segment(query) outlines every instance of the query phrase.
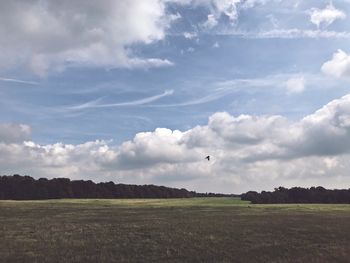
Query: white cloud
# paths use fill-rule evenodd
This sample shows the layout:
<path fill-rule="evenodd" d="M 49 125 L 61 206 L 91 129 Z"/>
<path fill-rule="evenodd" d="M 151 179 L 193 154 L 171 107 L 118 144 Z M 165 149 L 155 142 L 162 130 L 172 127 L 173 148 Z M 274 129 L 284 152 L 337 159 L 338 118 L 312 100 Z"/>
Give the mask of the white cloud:
<path fill-rule="evenodd" d="M 24 80 L 10 78 L 6 78 L 0 77 L 0 81 L 7 82 L 17 83 L 22 84 L 37 85 L 40 83 L 36 82 Z"/>
<path fill-rule="evenodd" d="M 11 55 L 11 61 L 1 61 L 1 63 L 12 64 L 26 63 L 37 75 L 44 75 L 51 70 L 61 71 L 68 66 L 82 65 L 110 67 L 139 67 L 166 66 L 171 65 L 171 62 L 157 58 L 140 58 L 135 56 L 129 46 L 138 43 L 148 44 L 164 38 L 166 29 L 170 26 L 171 22 L 179 18 L 179 14 L 167 14 L 165 2 L 161 0 L 146 0 L 142 1 L 134 0 L 106 0 L 101 2 L 80 0 L 75 1 L 33 0 L 29 1 L 20 0 L 16 1 L 2 1 L 0 11 L 0 53 L 7 58 Z"/>
<path fill-rule="evenodd" d="M 300 185 L 304 186 L 321 185 L 328 187 L 342 187 L 346 183 L 350 183 L 348 172 L 350 167 L 348 160 L 350 156 L 350 94 L 326 105 L 314 113 L 298 121 L 292 121 L 280 116 L 257 116 L 243 115 L 235 117 L 227 113 L 217 113 L 211 116 L 207 125 L 195 127 L 186 131 L 182 131 L 159 128 L 152 132 L 140 132 L 131 140 L 115 147 L 104 141 L 89 142 L 77 145 L 71 145 L 59 143 L 50 145 L 40 145 L 33 142 L 19 142 L 27 136 L 19 136 L 20 138 L 2 140 L 0 144 L 0 164 L 3 173 L 17 173 L 30 174 L 37 177 L 44 176 L 48 177 L 63 176 L 74 178 L 92 179 L 96 181 L 114 180 L 120 182 L 145 184 L 144 183 L 164 184 L 179 187 L 185 187 L 201 191 L 241 192 L 253 189 L 269 189 L 281 185 L 287 186 Z M 13 134 L 16 129 L 21 133 L 24 127 L 14 126 L 9 129 L 2 125 L 2 131 L 7 130 L 6 134 Z M 212 157 L 210 163 L 203 158 L 208 155 Z"/>
<path fill-rule="evenodd" d="M 195 32 L 184 32 L 183 34 L 186 39 L 192 39 L 197 37 L 199 35 Z"/>
<path fill-rule="evenodd" d="M 236 20 L 238 16 L 237 5 L 242 1 L 240 0 L 212 0 L 211 2 L 215 10 L 218 15 L 223 14 L 224 14 L 232 21 Z"/>
<path fill-rule="evenodd" d="M 165 104 L 149 105 L 152 107 L 177 107 L 195 105 L 202 104 L 220 99 L 221 98 L 230 93 L 232 91 L 229 89 L 221 89 L 223 90 L 218 90 L 215 92 L 205 96 L 182 102 L 170 104 Z"/>
<path fill-rule="evenodd" d="M 0 67 L 17 67 L 24 64 L 30 68 L 36 75 L 43 76 L 52 71 L 63 71 L 66 67 L 81 66 L 94 66 L 110 68 L 117 67 L 133 68 L 138 67 L 152 67 L 171 66 L 173 62 L 160 58 L 141 58 L 135 55 L 130 47 L 134 44 L 149 44 L 164 39 L 167 30 L 173 21 L 182 17 L 178 14 L 167 13 L 167 4 L 172 3 L 182 5 L 203 6 L 208 9 L 209 13 L 205 26 L 211 28 L 218 24 L 220 17 L 225 16 L 233 23 L 238 17 L 238 6 L 244 3 L 239 0 L 123 0 L 118 1 L 110 0 L 99 2 L 79 0 L 75 1 L 33 0 L 29 1 L 19 0 L 2 2 L 0 10 Z M 263 1 L 249 1 L 244 5 L 249 8 Z M 183 35 L 187 38 L 196 38 L 196 33 L 187 32 Z"/>
<path fill-rule="evenodd" d="M 302 75 L 301 77 L 294 77 L 287 80 L 286 84 L 287 92 L 290 94 L 297 93 L 295 94 L 301 93 L 304 91 L 305 87 L 305 79 Z"/>
<path fill-rule="evenodd" d="M 328 4 L 324 9 L 312 8 L 310 12 L 310 21 L 318 27 L 323 24 L 326 26 L 328 26 L 338 19 L 344 19 L 346 18 L 346 14 L 342 11 L 337 9 L 332 5 L 334 4 Z"/>
<path fill-rule="evenodd" d="M 187 52 L 192 53 L 196 50 L 192 47 L 189 47 L 187 50 Z"/>
<path fill-rule="evenodd" d="M 218 24 L 217 18 L 214 18 L 216 17 L 212 14 L 210 14 L 207 16 L 207 20 L 203 25 L 205 28 L 209 28 L 210 29 L 214 27 Z"/>
<path fill-rule="evenodd" d="M 183 5 L 204 6 L 210 10 L 210 14 L 207 17 L 207 19 L 203 26 L 210 29 L 216 26 L 219 22 L 220 17 L 223 16 L 227 17 L 231 22 L 235 22 L 238 17 L 238 6 L 244 2 L 240 0 L 165 0 L 168 2 L 172 2 Z"/>
<path fill-rule="evenodd" d="M 167 59 L 149 58 L 145 59 L 141 58 L 132 58 L 130 59 L 129 60 L 129 64 L 127 67 L 131 68 L 135 67 L 136 68 L 147 68 L 156 67 L 154 68 L 163 67 L 172 66 L 175 64 Z"/>
<path fill-rule="evenodd" d="M 220 32 L 216 32 L 216 34 L 221 35 L 230 35 L 238 37 L 247 38 L 265 39 L 278 38 L 286 39 L 305 38 L 329 38 L 350 39 L 350 32 L 346 31 L 340 31 L 318 30 L 306 30 L 295 28 L 291 28 L 289 29 L 276 29 L 256 32 L 252 31 L 250 32 L 246 31 L 232 30 L 231 29 L 222 31 Z"/>
<path fill-rule="evenodd" d="M 237 6 L 244 1 L 238 0 L 168 0 L 168 2 L 175 2 L 179 4 L 186 5 L 191 5 L 196 6 L 200 5 L 205 6 L 212 10 L 216 17 L 217 16 L 225 15 L 230 18 L 229 19 L 233 20 L 237 19 Z"/>
<path fill-rule="evenodd" d="M 31 133 L 31 129 L 28 125 L 20 124 L 1 124 L 0 122 L 0 143 L 14 143 L 21 142 L 30 138 Z"/>
<path fill-rule="evenodd" d="M 163 93 L 145 98 L 133 101 L 122 102 L 116 103 L 101 103 L 101 99 L 99 99 L 82 104 L 65 108 L 65 110 L 82 110 L 90 108 L 109 108 L 118 107 L 133 106 L 142 105 L 157 101 L 158 100 L 164 97 L 171 96 L 174 92 L 174 90 L 167 90 L 163 92 Z"/>
<path fill-rule="evenodd" d="M 257 5 L 263 5 L 272 0 L 245 0 L 247 1 L 243 1 L 243 7 L 246 8 L 252 8 L 256 6 Z"/>
<path fill-rule="evenodd" d="M 350 77 L 350 55 L 349 55 L 342 50 L 340 48 L 335 54 L 334 52 L 332 59 L 326 62 L 322 65 L 321 70 L 324 74 L 330 75 L 338 78 L 343 77 Z"/>
<path fill-rule="evenodd" d="M 210 29 L 216 27 L 220 21 L 228 21 L 235 23 L 239 15 L 239 11 L 251 8 L 271 2 L 279 3 L 281 1 L 261 0 L 142 0 L 107 0 L 100 2 L 79 0 L 75 1 L 33 0 L 29 1 L 19 0 L 17 1 L 5 1 L 1 3 L 0 14 L 0 68 L 9 67 L 28 66 L 36 75 L 43 76 L 52 71 L 63 71 L 66 67 L 85 66 L 112 68 L 117 67 L 136 68 L 172 66 L 174 64 L 165 58 L 154 58 L 140 57 L 133 52 L 133 44 L 150 44 L 164 39 L 168 29 L 174 21 L 182 17 L 177 13 L 169 13 L 168 4 L 189 5 L 195 8 L 199 6 L 206 8 L 208 12 L 207 19 L 203 24 L 205 29 Z M 281 37 L 285 38 L 302 37 L 322 38 L 349 37 L 348 32 L 340 32 L 313 30 L 284 29 L 258 33 L 234 32 L 245 37 L 268 38 Z M 311 20 L 318 25 L 331 23 L 337 19 L 341 19 L 345 17 L 343 12 L 330 5 L 323 9 L 312 9 Z M 183 36 L 190 39 L 196 38 L 198 33 L 194 32 L 185 32 Z M 194 25 L 197 30 L 201 29 L 199 25 Z"/>

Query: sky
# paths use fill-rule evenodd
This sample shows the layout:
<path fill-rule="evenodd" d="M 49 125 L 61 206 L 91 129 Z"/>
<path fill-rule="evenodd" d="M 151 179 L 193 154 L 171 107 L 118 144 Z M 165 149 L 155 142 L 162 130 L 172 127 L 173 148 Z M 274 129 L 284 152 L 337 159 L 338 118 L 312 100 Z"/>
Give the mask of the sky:
<path fill-rule="evenodd" d="M 57 177 L 121 183 L 165 185 L 203 192 L 241 193 L 250 190 L 270 190 L 279 186 L 323 186 L 329 188 L 350 188 L 350 126 L 350 0 L 106 0 L 102 1 L 84 0 L 20 0 L 6 1 L 0 0 L 0 173 L 52 178 Z M 205 159 L 206 155 L 212 156 L 210 162 Z"/>

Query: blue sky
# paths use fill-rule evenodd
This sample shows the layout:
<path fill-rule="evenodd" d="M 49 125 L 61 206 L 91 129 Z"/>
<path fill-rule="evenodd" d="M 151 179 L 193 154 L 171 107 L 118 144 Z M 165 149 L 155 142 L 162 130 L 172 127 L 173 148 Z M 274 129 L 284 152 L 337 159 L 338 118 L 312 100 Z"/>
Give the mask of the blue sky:
<path fill-rule="evenodd" d="M 246 166 L 239 155 L 242 145 L 228 149 L 224 146 L 199 142 L 195 145 L 183 143 L 187 135 L 201 129 L 204 134 L 218 118 L 228 125 L 221 129 L 233 126 L 226 119 L 236 123 L 240 115 L 251 116 L 256 124 L 234 129 L 231 133 L 250 133 L 261 119 L 277 115 L 295 126 L 301 126 L 304 119 L 315 117 L 315 112 L 331 101 L 342 103 L 341 98 L 349 93 L 350 61 L 349 50 L 350 30 L 350 2 L 345 0 L 324 1 L 278 0 L 132 0 L 96 2 L 84 1 L 24 1 L 20 0 L 1 4 L 0 19 L 0 120 L 4 147 L 11 143 L 21 145 L 23 153 L 30 149 L 49 156 L 31 159 L 23 166 L 4 165 L 2 173 L 30 173 L 34 176 L 85 178 L 97 181 L 110 180 L 137 183 L 158 183 L 206 191 L 241 191 L 249 189 L 248 182 L 255 189 L 273 188 L 274 179 L 258 179 L 261 162 Z M 288 159 L 283 168 L 270 165 L 281 185 L 321 184 L 332 187 L 340 186 L 333 177 L 327 179 L 314 176 L 309 181 L 298 178 L 306 171 L 296 171 L 289 167 L 307 156 L 327 165 L 335 157 L 344 158 L 345 153 L 327 154 L 319 152 L 309 155 L 301 154 Z M 31 163 L 44 162 L 63 149 L 70 152 L 67 148 L 97 143 L 89 153 L 108 147 L 111 155 L 104 161 L 93 166 L 94 175 L 80 170 L 78 162 L 69 154 L 57 157 L 59 162 L 49 161 L 44 168 Z M 179 150 L 170 148 L 164 153 L 154 156 L 151 150 L 159 143 L 146 142 L 139 152 L 131 147 L 137 145 L 138 135 L 147 132 L 156 137 L 164 134 L 155 131 L 158 127 L 181 131 L 181 136 L 175 135 L 178 146 L 190 156 L 187 161 L 176 155 Z M 232 154 L 231 160 L 216 158 L 220 165 L 200 172 L 202 155 L 218 152 L 218 156 Z M 324 169 L 322 173 L 343 176 L 340 160 L 336 172 Z M 255 152 L 274 151 L 265 149 L 275 142 L 264 145 L 257 142 Z M 123 165 L 117 166 L 123 160 L 130 163 L 126 173 Z M 11 160 L 17 160 L 22 153 L 10 153 Z M 169 137 L 163 143 L 164 149 L 173 143 Z M 122 153 L 135 157 L 135 163 L 123 157 Z M 93 154 L 84 158 L 95 161 L 100 158 Z M 221 174 L 216 181 L 208 172 Z M 12 142 L 10 134 L 19 134 Z M 198 157 L 192 157 L 192 149 L 197 153 Z M 151 163 L 140 168 L 139 163 Z M 281 157 L 268 159 L 274 162 Z M 170 158 L 156 159 L 165 155 Z M 226 117 L 219 116 L 224 111 Z M 319 174 L 318 170 L 309 174 Z"/>

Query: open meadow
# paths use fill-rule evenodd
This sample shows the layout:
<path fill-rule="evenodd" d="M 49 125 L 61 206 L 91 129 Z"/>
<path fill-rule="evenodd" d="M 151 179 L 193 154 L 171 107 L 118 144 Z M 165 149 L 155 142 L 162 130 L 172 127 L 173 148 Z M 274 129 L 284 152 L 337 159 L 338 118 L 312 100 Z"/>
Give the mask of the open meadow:
<path fill-rule="evenodd" d="M 192 198 L 190 199 L 163 199 L 73 200 L 25 201 L 0 201 L 0 262 L 6 262 L 350 262 L 350 205 L 253 205 L 236 198 Z"/>

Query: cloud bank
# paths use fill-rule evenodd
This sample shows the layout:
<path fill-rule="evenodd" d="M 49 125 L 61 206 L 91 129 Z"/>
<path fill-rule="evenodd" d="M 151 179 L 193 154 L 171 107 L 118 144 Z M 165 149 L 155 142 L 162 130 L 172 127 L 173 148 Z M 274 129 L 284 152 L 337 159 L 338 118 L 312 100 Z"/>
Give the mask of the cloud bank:
<path fill-rule="evenodd" d="M 184 32 L 181 34 L 190 39 L 195 38 L 202 31 L 208 31 L 214 28 L 222 22 L 228 24 L 227 29 L 236 31 L 231 35 L 260 38 L 269 38 L 280 37 L 284 38 L 305 37 L 349 38 L 348 32 L 327 31 L 323 30 L 279 29 L 266 30 L 255 32 L 238 32 L 235 26 L 241 12 L 270 2 L 280 4 L 289 2 L 276 0 L 122 0 L 88 1 L 80 0 L 73 1 L 64 0 L 60 1 L 48 0 L 17 0 L 1 2 L 0 17 L 0 69 L 16 68 L 25 66 L 38 76 L 45 76 L 51 72 L 59 72 L 64 70 L 68 67 L 137 68 L 165 67 L 174 65 L 172 61 L 161 57 L 145 57 L 135 52 L 135 46 L 151 44 L 165 39 L 169 29 L 175 21 L 181 19 L 181 15 L 171 6 L 196 8 L 200 7 L 205 10 L 203 23 L 192 25 L 198 32 L 192 33 Z M 323 9 L 312 8 L 309 12 L 311 22 L 319 28 L 323 25 L 328 26 L 337 20 L 346 18 L 346 14 L 330 4 Z"/>
<path fill-rule="evenodd" d="M 151 67 L 168 66 L 173 63 L 165 59 L 157 58 L 144 58 L 138 57 L 130 50 L 130 45 L 139 43 L 148 44 L 163 39 L 165 34 L 165 30 L 169 27 L 172 21 L 178 18 L 177 14 L 168 14 L 163 0 L 119 0 L 91 1 L 79 0 L 75 1 L 33 0 L 28 1 L 22 0 L 2 2 L 0 12 L 0 61 L 5 61 L 15 65 L 23 63 L 38 75 L 43 76 L 49 71 L 60 71 L 69 66 L 83 65 L 88 66 L 101 66 L 110 68 L 117 67 Z"/>
<path fill-rule="evenodd" d="M 287 186 L 300 185 L 304 186 L 323 185 L 327 187 L 343 187 L 345 183 L 350 183 L 348 158 L 350 154 L 350 94 L 329 103 L 314 113 L 309 115 L 298 121 L 292 121 L 280 116 L 261 116 L 241 115 L 236 117 L 224 112 L 215 113 L 209 119 L 207 125 L 195 127 L 186 131 L 172 130 L 158 127 L 155 131 L 138 133 L 133 139 L 116 146 L 104 141 L 97 141 L 74 145 L 60 143 L 49 145 L 42 145 L 29 141 L 30 128 L 24 125 L 4 124 L 0 126 L 0 164 L 3 173 L 15 173 L 30 174 L 36 177 L 44 176 L 49 177 L 63 176 L 73 178 L 92 179 L 96 181 L 112 180 L 117 182 L 166 184 L 170 186 L 185 187 L 200 191 L 241 192 L 253 189 L 269 189 L 281 185 Z M 210 163 L 203 158 L 208 155 L 212 156 Z"/>
<path fill-rule="evenodd" d="M 227 16 L 232 22 L 238 18 L 237 7 L 241 0 L 118 0 L 90 1 L 82 0 L 72 1 L 64 0 L 60 1 L 50 0 L 18 0 L 1 2 L 0 17 L 0 69 L 23 66 L 30 68 L 32 72 L 39 76 L 44 76 L 53 71 L 61 72 L 68 67 L 83 66 L 113 68 L 117 67 L 130 68 L 142 68 L 172 66 L 174 64 L 165 58 L 149 57 L 141 57 L 133 52 L 133 45 L 144 44 L 150 44 L 164 39 L 169 28 L 174 21 L 181 18 L 180 14 L 168 11 L 168 4 L 199 6 L 203 6 L 209 10 L 211 23 L 215 23 L 222 16 Z"/>
<path fill-rule="evenodd" d="M 24 141 L 25 140 L 29 140 L 31 135 L 31 129 L 28 125 L 20 124 L 0 123 L 0 143 L 20 143 Z"/>

